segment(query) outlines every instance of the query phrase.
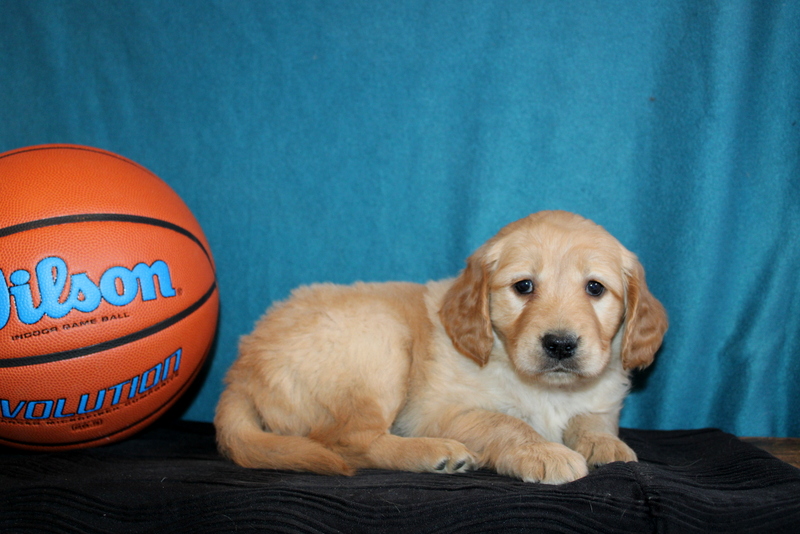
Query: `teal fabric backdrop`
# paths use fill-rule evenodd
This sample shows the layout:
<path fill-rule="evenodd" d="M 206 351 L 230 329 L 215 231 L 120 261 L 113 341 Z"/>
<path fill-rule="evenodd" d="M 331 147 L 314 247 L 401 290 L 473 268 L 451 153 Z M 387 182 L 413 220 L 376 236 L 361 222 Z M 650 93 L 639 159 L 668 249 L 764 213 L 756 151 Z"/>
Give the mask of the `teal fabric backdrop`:
<path fill-rule="evenodd" d="M 800 2 L 745 1 L 354 1 L 142 0 L 86 1 L 0 0 L 0 151 L 42 143 L 78 143 L 111 150 L 145 165 L 174 187 L 200 219 L 216 257 L 222 300 L 221 328 L 206 377 L 183 417 L 209 421 L 238 341 L 273 300 L 285 298 L 293 286 L 318 281 L 401 280 L 422 281 L 455 275 L 468 254 L 505 224 L 536 210 L 557 208 L 578 212 L 605 226 L 644 261 L 651 289 L 670 311 L 671 327 L 655 366 L 639 377 L 621 419 L 625 426 L 666 429 L 714 426 L 743 435 L 800 435 Z"/>

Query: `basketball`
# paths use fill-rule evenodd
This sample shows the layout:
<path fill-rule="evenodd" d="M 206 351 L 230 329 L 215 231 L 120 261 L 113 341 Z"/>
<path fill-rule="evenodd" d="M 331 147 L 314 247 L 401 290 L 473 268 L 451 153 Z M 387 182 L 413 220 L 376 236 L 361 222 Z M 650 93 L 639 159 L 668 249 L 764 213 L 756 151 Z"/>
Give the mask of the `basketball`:
<path fill-rule="evenodd" d="M 219 306 L 214 263 L 206 238 L 188 207 L 166 183 L 143 167 L 119 155 L 99 149 L 73 145 L 47 145 L 24 148 L 0 154 L 0 445 L 40 450 L 55 450 L 96 446 L 124 439 L 152 423 L 180 398 L 200 372 L 215 335 Z"/>

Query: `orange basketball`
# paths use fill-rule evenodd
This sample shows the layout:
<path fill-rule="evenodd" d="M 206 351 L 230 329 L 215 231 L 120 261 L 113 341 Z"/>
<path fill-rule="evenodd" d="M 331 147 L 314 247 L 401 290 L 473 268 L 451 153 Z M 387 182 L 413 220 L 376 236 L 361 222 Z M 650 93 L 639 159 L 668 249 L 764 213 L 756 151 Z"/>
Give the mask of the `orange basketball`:
<path fill-rule="evenodd" d="M 0 443 L 29 449 L 52 450 L 102 445 L 125 438 L 154 421 L 185 392 L 200 370 L 215 335 L 219 305 L 214 264 L 206 238 L 188 207 L 166 183 L 138 164 L 105 150 L 73 145 L 48 145 L 31 147 L 0 154 Z"/>

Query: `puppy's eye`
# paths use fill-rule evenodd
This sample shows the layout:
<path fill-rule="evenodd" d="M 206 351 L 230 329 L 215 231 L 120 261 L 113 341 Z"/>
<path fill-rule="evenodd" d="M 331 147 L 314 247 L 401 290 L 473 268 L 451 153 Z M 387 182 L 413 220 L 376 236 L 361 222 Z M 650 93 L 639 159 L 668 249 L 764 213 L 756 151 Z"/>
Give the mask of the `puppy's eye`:
<path fill-rule="evenodd" d="M 513 287 L 516 292 L 521 295 L 525 295 L 533 293 L 534 289 L 534 284 L 532 280 L 526 279 L 515 283 Z"/>
<path fill-rule="evenodd" d="M 598 297 L 602 295 L 605 291 L 605 287 L 600 283 L 596 281 L 592 280 L 587 283 L 586 287 L 586 291 L 590 296 L 594 297 Z"/>

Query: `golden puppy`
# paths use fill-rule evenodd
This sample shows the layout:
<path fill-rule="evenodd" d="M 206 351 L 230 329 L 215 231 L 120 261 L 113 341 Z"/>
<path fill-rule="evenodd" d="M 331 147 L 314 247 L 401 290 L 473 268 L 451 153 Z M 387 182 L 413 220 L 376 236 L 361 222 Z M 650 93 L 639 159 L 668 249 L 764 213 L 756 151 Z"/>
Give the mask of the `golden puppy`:
<path fill-rule="evenodd" d="M 215 418 L 220 451 L 242 466 L 351 475 L 358 467 L 452 473 L 484 466 L 526 481 L 565 483 L 586 475 L 589 467 L 616 461 L 636 461 L 636 454 L 617 437 L 619 412 L 629 387 L 629 371 L 650 365 L 667 329 L 666 311 L 647 289 L 643 269 L 636 257 L 600 226 L 567 212 L 539 212 L 508 225 L 475 252 L 458 278 L 418 285 L 409 283 L 356 284 L 350 287 L 324 284 L 296 289 L 289 300 L 275 305 L 241 341 L 239 358 L 230 369 Z"/>

